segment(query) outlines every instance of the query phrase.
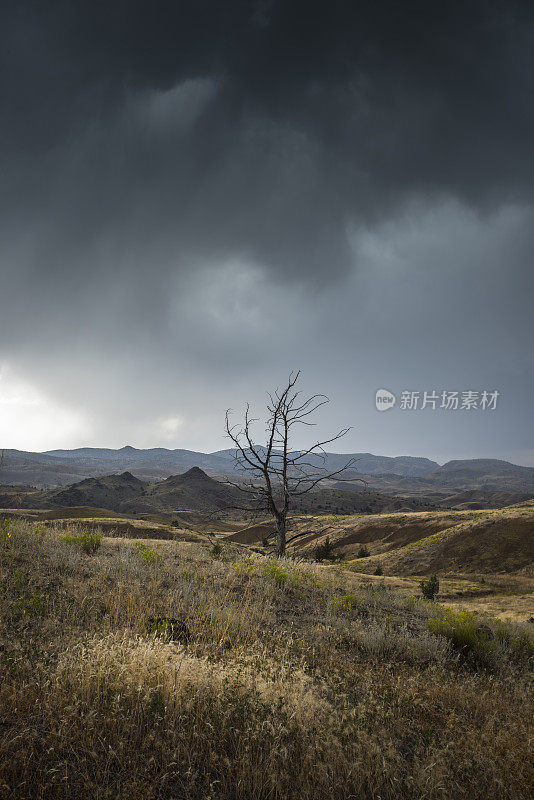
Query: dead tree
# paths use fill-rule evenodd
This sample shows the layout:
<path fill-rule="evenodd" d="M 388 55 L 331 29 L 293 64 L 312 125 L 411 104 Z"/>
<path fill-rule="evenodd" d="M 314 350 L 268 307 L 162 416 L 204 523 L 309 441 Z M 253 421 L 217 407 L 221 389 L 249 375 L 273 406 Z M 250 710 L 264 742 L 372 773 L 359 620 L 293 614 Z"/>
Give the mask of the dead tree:
<path fill-rule="evenodd" d="M 287 517 L 294 499 L 309 492 L 323 481 L 338 477 L 356 462 L 351 458 L 342 468 L 330 472 L 325 468 L 326 458 L 324 447 L 342 438 L 351 428 L 344 428 L 333 437 L 317 442 L 305 450 L 293 451 L 291 445 L 294 426 L 299 425 L 311 426 L 316 424 L 309 419 L 319 408 L 330 401 L 326 395 L 316 394 L 304 400 L 295 388 L 301 371 L 290 374 L 286 388 L 268 394 L 266 429 L 266 445 L 255 444 L 251 428 L 259 420 L 251 418 L 250 405 L 246 405 L 243 426 L 232 425 L 230 421 L 231 410 L 226 411 L 226 433 L 235 446 L 235 470 L 244 477 L 240 482 L 227 481 L 250 497 L 247 510 L 253 508 L 267 512 L 274 518 L 276 525 L 276 552 L 278 556 L 285 554 L 286 544 Z"/>

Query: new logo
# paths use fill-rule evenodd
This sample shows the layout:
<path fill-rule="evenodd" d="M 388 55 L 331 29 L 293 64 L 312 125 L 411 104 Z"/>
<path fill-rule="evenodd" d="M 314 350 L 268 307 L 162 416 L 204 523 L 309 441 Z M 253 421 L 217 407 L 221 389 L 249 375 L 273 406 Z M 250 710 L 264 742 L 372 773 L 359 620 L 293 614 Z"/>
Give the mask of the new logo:
<path fill-rule="evenodd" d="M 386 411 L 390 409 L 395 405 L 396 399 L 395 395 L 386 389 L 383 388 L 376 391 L 375 400 L 376 409 L 380 411 Z"/>

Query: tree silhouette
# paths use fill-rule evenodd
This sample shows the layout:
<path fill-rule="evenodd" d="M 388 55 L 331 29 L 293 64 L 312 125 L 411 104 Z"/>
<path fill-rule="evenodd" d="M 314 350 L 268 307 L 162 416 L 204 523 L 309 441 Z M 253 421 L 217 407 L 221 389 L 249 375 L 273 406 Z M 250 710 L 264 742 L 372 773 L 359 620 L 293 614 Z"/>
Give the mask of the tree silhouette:
<path fill-rule="evenodd" d="M 287 517 L 294 498 L 304 495 L 323 481 L 339 476 L 356 462 L 352 458 L 339 469 L 330 472 L 325 468 L 326 458 L 324 447 L 342 438 L 351 428 L 344 428 L 331 438 L 316 442 L 305 450 L 295 451 L 290 447 L 295 425 L 311 426 L 315 424 L 310 418 L 322 406 L 329 402 L 329 398 L 322 394 L 316 394 L 304 399 L 295 387 L 300 376 L 300 371 L 290 374 L 287 384 L 283 390 L 276 390 L 268 395 L 266 427 L 266 442 L 263 446 L 254 441 L 250 426 L 259 421 L 251 417 L 250 406 L 246 405 L 242 426 L 232 425 L 230 420 L 231 410 L 226 411 L 226 432 L 235 447 L 235 470 L 245 478 L 240 482 L 227 481 L 250 497 L 250 507 L 270 513 L 276 522 L 276 532 L 267 538 L 276 535 L 276 553 L 283 556 L 287 544 L 301 534 L 286 540 Z"/>

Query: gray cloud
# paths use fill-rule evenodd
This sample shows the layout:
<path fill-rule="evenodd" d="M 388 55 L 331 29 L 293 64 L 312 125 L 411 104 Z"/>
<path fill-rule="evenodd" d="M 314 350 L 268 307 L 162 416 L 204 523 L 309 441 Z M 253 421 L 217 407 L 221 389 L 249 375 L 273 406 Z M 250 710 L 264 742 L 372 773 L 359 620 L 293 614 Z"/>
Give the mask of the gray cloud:
<path fill-rule="evenodd" d="M 532 292 L 533 9 L 530 3 L 366 4 L 278 2 L 158 4 L 157 14 L 144 3 L 80 3 L 5 3 L 2 22 L 1 217 L 0 358 L 53 399 L 87 414 L 86 437 L 105 443 L 148 443 L 165 429 L 176 446 L 218 447 L 221 411 L 246 396 L 256 400 L 294 366 L 302 366 L 311 389 L 328 390 L 339 402 L 325 422 L 359 422 L 349 448 L 444 455 L 479 453 L 532 460 L 534 443 L 528 439 L 532 366 L 528 307 Z M 377 417 L 371 406 L 373 390 L 388 380 L 394 388 L 427 388 L 425 383 L 501 388 L 509 402 L 494 419 Z M 181 428 L 164 420 L 183 419 Z"/>

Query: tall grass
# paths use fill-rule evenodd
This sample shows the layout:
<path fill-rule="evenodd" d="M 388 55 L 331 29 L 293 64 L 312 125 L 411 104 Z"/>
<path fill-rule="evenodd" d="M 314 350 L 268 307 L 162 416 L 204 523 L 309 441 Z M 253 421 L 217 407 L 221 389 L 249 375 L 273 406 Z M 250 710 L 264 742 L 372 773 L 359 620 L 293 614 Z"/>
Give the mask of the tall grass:
<path fill-rule="evenodd" d="M 53 527 L 43 531 L 24 523 L 9 523 L 0 544 L 2 639 L 0 646 L 0 796 L 9 800 L 24 798 L 94 798 L 98 800 L 156 798 L 248 800 L 350 798 L 446 800 L 456 798 L 527 800 L 532 794 L 531 741 L 532 697 L 529 688 L 528 661 L 513 643 L 523 630 L 498 639 L 504 657 L 487 667 L 461 660 L 449 636 L 428 629 L 429 619 L 437 619 L 437 606 L 419 600 L 411 602 L 379 585 L 353 594 L 341 571 L 331 574 L 316 565 L 295 568 L 290 560 L 268 561 L 255 554 L 245 560 L 240 550 L 222 560 L 199 545 L 158 541 L 149 545 L 159 558 L 144 559 L 133 542 L 107 538 L 90 558 L 64 541 Z M 185 641 L 173 639 L 171 632 L 182 624 L 188 633 Z M 169 626 L 148 624 L 153 619 L 173 621 Z"/>

